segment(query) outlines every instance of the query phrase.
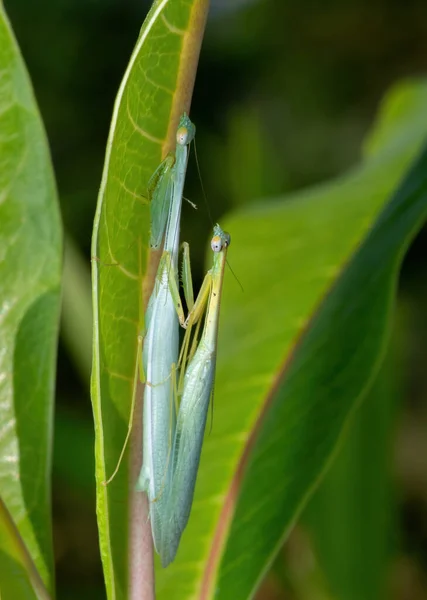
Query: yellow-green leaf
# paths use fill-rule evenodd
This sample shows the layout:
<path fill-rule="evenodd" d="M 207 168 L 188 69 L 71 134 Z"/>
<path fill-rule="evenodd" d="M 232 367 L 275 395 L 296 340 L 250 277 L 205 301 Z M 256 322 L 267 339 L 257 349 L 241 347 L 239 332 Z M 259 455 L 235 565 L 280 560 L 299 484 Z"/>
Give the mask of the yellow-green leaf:
<path fill-rule="evenodd" d="M 28 76 L 20 52 L 5 14 L 0 3 L 0 283 L 0 495 L 5 505 L 4 514 L 10 515 L 47 589 L 53 593 L 54 583 L 52 541 L 51 537 L 50 490 L 53 399 L 60 297 L 60 280 L 62 253 L 62 233 L 50 156 L 43 128 Z M 13 538 L 13 527 L 1 538 L 0 553 L 10 559 L 14 549 L 8 544 Z M 0 564 L 0 590 L 3 596 L 2 584 L 7 561 Z M 16 574 L 16 598 L 32 597 L 18 594 L 22 579 Z M 9 583 L 14 580 L 8 571 Z"/>

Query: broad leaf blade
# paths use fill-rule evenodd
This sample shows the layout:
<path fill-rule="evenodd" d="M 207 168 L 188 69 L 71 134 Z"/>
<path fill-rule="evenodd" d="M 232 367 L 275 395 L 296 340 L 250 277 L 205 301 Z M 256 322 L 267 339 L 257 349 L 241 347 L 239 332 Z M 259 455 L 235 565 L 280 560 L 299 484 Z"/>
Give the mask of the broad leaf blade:
<path fill-rule="evenodd" d="M 398 390 L 398 369 L 395 344 L 391 345 L 384 362 L 362 405 L 357 411 L 351 422 L 348 434 L 332 466 L 308 505 L 302 519 L 311 534 L 318 563 L 326 577 L 332 596 L 345 600 L 375 600 L 386 597 L 387 581 L 392 553 L 391 542 L 393 535 L 396 497 L 393 492 L 392 477 L 392 463 Z"/>
<path fill-rule="evenodd" d="M 175 563 L 159 575 L 158 598 L 211 597 L 216 589 L 219 598 L 249 597 L 267 569 L 283 539 L 325 469 L 344 426 L 378 366 L 380 360 L 397 272 L 404 250 L 425 216 L 427 203 L 425 174 L 427 165 L 424 153 L 395 196 L 391 196 L 427 138 L 427 126 L 418 113 L 407 111 L 405 124 L 414 132 L 396 144 L 394 138 L 347 175 L 335 181 L 275 202 L 269 202 L 243 211 L 222 225 L 233 235 L 229 258 L 245 290 L 243 295 L 231 277 L 226 277 L 219 335 L 214 427 L 205 440 L 192 514 Z M 405 94 L 421 96 L 420 107 L 427 101 L 427 85 L 408 86 Z"/>
<path fill-rule="evenodd" d="M 18 47 L 0 4 L 0 70 L 2 74 L 0 85 L 0 253 L 1 309 L 0 410 L 1 414 L 0 459 L 1 482 L 0 494 L 17 527 L 46 586 L 52 593 L 54 584 L 50 513 L 50 484 L 52 413 L 59 311 L 59 293 L 62 244 L 60 222 L 53 174 L 45 135 L 31 87 Z M 8 554 L 8 549 L 2 546 L 0 552 Z"/>
<path fill-rule="evenodd" d="M 18 598 L 21 600 L 48 600 L 49 598 L 41 578 L 15 525 L 6 507 L 0 498 L 0 571 L 1 575 L 0 586 L 0 596 L 6 600 L 10 598 Z"/>
<path fill-rule="evenodd" d="M 127 597 L 127 561 L 135 561 L 130 571 L 137 572 L 144 557 L 138 538 L 147 527 L 146 516 L 141 514 L 140 497 L 133 496 L 131 534 L 131 555 L 128 559 L 128 502 L 130 495 L 128 477 L 129 459 L 128 454 L 117 476 L 108 487 L 101 485 L 114 471 L 126 435 L 134 381 L 138 375 L 136 369 L 138 335 L 143 332 L 143 311 L 151 290 L 159 254 L 149 257 L 149 207 L 147 199 L 148 181 L 164 156 L 174 146 L 176 126 L 183 111 L 188 112 L 208 4 L 207 0 L 161 0 L 154 3 L 145 21 L 116 99 L 94 226 L 92 251 L 94 258 L 93 267 L 94 343 L 92 380 L 92 396 L 96 435 L 97 514 L 104 571 L 109 599 Z M 133 478 L 141 463 L 140 443 L 141 429 L 140 408 L 139 403 L 134 422 Z M 138 385 L 138 402 L 141 398 L 141 389 Z"/>

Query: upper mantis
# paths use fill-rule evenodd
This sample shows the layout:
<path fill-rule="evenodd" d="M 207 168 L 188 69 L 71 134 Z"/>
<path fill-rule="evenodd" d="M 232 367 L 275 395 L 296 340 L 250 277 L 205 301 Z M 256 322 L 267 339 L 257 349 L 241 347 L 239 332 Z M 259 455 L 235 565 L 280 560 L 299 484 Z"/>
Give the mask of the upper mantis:
<path fill-rule="evenodd" d="M 184 317 L 179 298 L 177 269 L 179 245 L 179 229 L 182 198 L 188 155 L 188 146 L 194 137 L 196 129 L 185 113 L 180 120 L 176 136 L 176 146 L 175 157 L 168 155 L 153 176 L 154 188 L 152 199 L 152 228 L 151 243 L 153 247 L 157 247 L 166 229 L 163 253 L 158 268 L 154 289 L 149 302 L 146 314 L 146 329 L 142 357 L 142 366 L 146 383 L 144 394 L 143 421 L 143 462 L 137 483 L 137 489 L 146 491 L 149 500 L 151 524 L 154 544 L 157 550 L 161 539 L 162 517 L 166 477 L 170 455 L 171 440 L 175 427 L 175 414 L 172 400 L 173 394 L 173 366 L 177 364 L 179 347 L 179 332 L 178 313 L 183 324 Z"/>

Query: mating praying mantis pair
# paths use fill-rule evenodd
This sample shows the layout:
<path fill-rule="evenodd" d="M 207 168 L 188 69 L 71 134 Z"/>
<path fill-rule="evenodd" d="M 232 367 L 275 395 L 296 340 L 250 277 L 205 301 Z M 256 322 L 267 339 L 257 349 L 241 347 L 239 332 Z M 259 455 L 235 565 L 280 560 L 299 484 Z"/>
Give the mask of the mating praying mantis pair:
<path fill-rule="evenodd" d="M 176 151 L 165 158 L 150 180 L 149 189 L 151 217 L 151 247 L 158 249 L 164 237 L 163 251 L 156 276 L 155 284 L 146 313 L 146 328 L 144 338 L 139 340 L 141 377 L 145 383 L 143 406 L 143 462 L 135 489 L 147 493 L 153 541 L 164 568 L 173 561 L 190 514 L 209 404 L 214 384 L 217 339 L 221 293 L 227 250 L 231 237 L 216 224 L 211 242 L 213 253 L 213 265 L 206 275 L 196 301 L 193 296 L 188 244 L 184 244 L 182 279 L 188 314 L 185 318 L 179 291 L 178 263 L 181 208 L 189 145 L 194 138 L 196 128 L 185 113 L 180 120 L 176 136 Z M 185 335 L 179 352 L 179 324 L 185 328 Z M 202 333 L 199 329 L 204 316 Z"/>

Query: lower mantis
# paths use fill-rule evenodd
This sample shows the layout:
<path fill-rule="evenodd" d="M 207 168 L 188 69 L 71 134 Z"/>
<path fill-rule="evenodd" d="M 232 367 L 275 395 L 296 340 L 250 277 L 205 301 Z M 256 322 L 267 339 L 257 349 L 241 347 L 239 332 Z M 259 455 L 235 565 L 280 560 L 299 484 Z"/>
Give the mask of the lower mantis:
<path fill-rule="evenodd" d="M 171 453 L 171 462 L 163 495 L 161 517 L 162 541 L 156 546 L 164 568 L 174 560 L 182 534 L 187 524 L 192 504 L 209 403 L 212 394 L 215 374 L 216 352 L 221 295 L 227 249 L 232 238 L 216 224 L 211 242 L 213 253 L 213 265 L 206 275 L 196 301 L 190 311 L 184 325 L 187 329 L 181 352 L 181 382 L 178 389 L 180 400 Z M 184 285 L 190 276 L 188 246 L 184 255 L 188 259 L 183 265 Z M 197 334 L 204 314 L 205 316 L 203 330 L 198 341 Z M 190 347 L 191 332 L 193 325 L 197 325 L 195 336 Z M 186 302 L 192 304 L 191 298 Z M 185 290 L 193 287 L 185 286 Z"/>

